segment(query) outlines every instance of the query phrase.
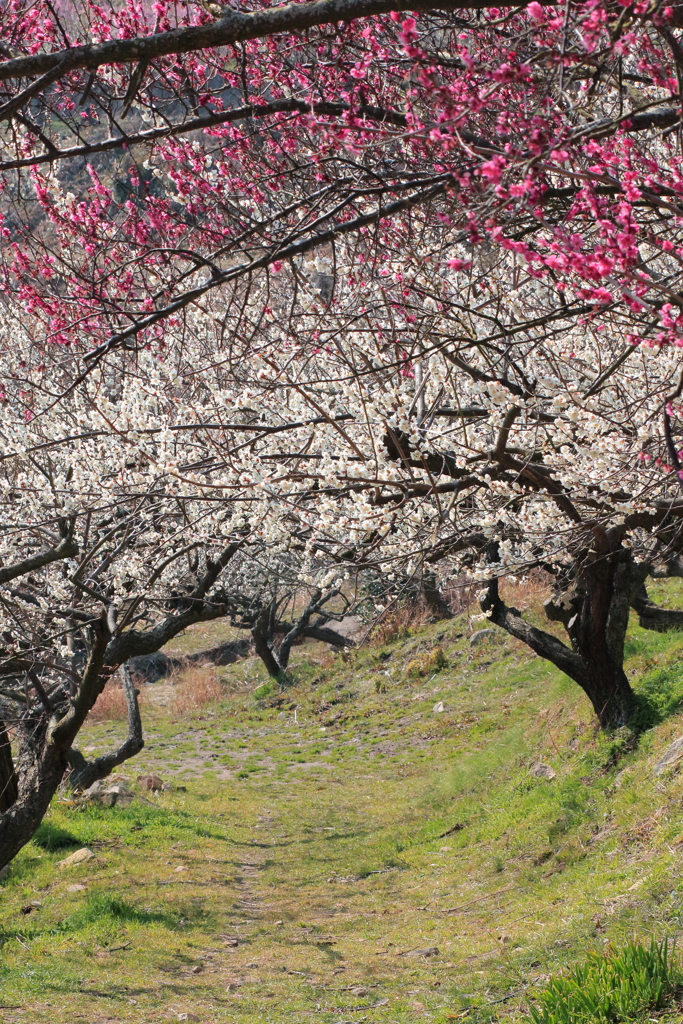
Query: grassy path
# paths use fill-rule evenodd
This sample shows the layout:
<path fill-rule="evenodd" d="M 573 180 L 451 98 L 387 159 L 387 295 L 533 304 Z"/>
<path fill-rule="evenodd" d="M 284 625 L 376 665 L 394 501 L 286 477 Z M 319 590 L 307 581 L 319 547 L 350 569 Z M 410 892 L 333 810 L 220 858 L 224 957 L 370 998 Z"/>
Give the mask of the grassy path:
<path fill-rule="evenodd" d="M 297 670 L 298 683 L 284 695 L 246 692 L 245 671 L 257 682 L 255 666 L 231 666 L 222 673 L 230 696 L 187 717 L 147 701 L 147 747 L 128 775 L 154 771 L 175 782 L 175 790 L 125 808 L 79 810 L 57 802 L 35 841 L 20 855 L 1 891 L 0 1020 L 20 1024 L 103 1024 L 193 1020 L 209 1024 L 284 1024 L 309 1020 L 318 1024 L 522 1020 L 529 988 L 578 955 L 632 935 L 674 935 L 683 929 L 683 887 L 679 881 L 683 835 L 682 776 L 653 777 L 652 762 L 683 729 L 678 713 L 668 716 L 630 753 L 597 734 L 576 688 L 503 639 L 471 650 L 457 622 L 362 652 L 347 664 L 304 648 Z M 680 699 L 680 639 L 634 635 L 632 662 L 670 679 L 671 705 Z M 430 654 L 438 642 L 447 654 L 447 668 L 410 679 L 405 666 Z M 89 726 L 86 742 L 96 753 L 110 746 L 121 724 Z M 90 846 L 96 857 L 74 869 L 59 869 L 55 864 L 78 846 Z M 532 775 L 538 761 L 553 767 L 552 780 Z"/>

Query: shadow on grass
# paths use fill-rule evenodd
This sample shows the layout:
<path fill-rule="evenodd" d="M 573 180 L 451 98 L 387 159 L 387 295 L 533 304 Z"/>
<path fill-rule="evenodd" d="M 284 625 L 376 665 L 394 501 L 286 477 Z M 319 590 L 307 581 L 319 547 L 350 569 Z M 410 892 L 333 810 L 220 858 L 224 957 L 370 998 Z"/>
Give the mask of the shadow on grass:
<path fill-rule="evenodd" d="M 38 828 L 33 837 L 33 842 L 42 849 L 48 852 L 76 847 L 80 847 L 82 843 L 80 839 L 67 830 L 44 821 Z"/>
<path fill-rule="evenodd" d="M 115 895 L 105 892 L 90 895 L 84 904 L 67 917 L 58 923 L 42 927 L 24 927 L 3 930 L 0 936 L 0 945 L 12 939 L 19 939 L 23 942 L 34 940 L 46 935 L 74 934 L 113 926 L 115 931 L 126 925 L 160 925 L 169 930 L 174 931 L 192 924 L 187 918 L 178 911 L 164 911 L 140 908 Z"/>
<path fill-rule="evenodd" d="M 196 815 L 179 809 L 149 806 L 135 802 L 127 807 L 115 807 L 108 808 L 96 805 L 65 811 L 59 809 L 59 816 L 65 824 L 42 822 L 32 841 L 47 852 L 69 847 L 86 845 L 103 841 L 122 840 L 128 844 L 137 846 L 165 841 L 175 841 L 189 834 L 195 838 L 226 840 L 226 835 Z"/>
<path fill-rule="evenodd" d="M 636 694 L 636 709 L 632 722 L 632 728 L 638 733 L 642 733 L 659 724 L 683 708 L 683 672 L 680 665 L 673 664 L 649 673 L 640 681 Z"/>
<path fill-rule="evenodd" d="M 108 922 L 124 924 L 129 923 L 140 925 L 160 924 L 169 929 L 174 930 L 179 926 L 181 918 L 179 913 L 141 909 L 116 896 L 106 893 L 96 893 L 89 897 L 83 906 L 57 925 L 55 931 L 64 932 L 79 931 L 89 926 Z"/>
<path fill-rule="evenodd" d="M 651 675 L 641 682 L 639 689 L 635 694 L 635 708 L 628 725 L 605 735 L 607 747 L 607 758 L 603 765 L 604 770 L 615 767 L 626 754 L 636 751 L 644 734 L 678 712 L 683 708 L 683 688 L 680 683 L 677 672 L 667 668 Z"/>

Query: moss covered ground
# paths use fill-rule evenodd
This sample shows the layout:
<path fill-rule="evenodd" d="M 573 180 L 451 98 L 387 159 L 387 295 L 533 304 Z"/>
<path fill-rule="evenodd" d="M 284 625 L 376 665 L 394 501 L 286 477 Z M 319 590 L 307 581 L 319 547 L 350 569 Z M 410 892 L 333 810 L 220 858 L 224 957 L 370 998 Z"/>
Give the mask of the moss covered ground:
<path fill-rule="evenodd" d="M 122 772 L 129 782 L 152 770 L 176 788 L 125 808 L 79 808 L 57 799 L 37 836 L 14 862 L 0 892 L 0 1021 L 50 1024 L 195 1020 L 207 1024 L 311 1021 L 316 1024 L 523 1021 L 534 992 L 552 975 L 594 950 L 636 939 L 675 937 L 683 930 L 683 772 L 653 773 L 656 761 L 683 730 L 683 635 L 644 633 L 633 620 L 628 639 L 628 671 L 643 699 L 643 732 L 607 736 L 598 732 L 586 700 L 576 686 L 501 632 L 470 646 L 473 624 L 465 617 L 391 632 L 344 657 L 312 644 L 296 649 L 290 687 L 282 691 L 268 682 L 253 659 L 220 669 L 221 697 L 193 711 L 182 710 L 167 684 L 153 684 L 144 695 L 147 748 Z M 97 753 L 109 748 L 125 730 L 123 721 L 89 724 L 80 743 Z M 201 649 L 222 638 L 218 626 L 210 634 L 188 632 L 183 649 Z M 71 869 L 55 865 L 82 845 L 92 849 L 96 858 Z M 681 589 L 672 583 L 659 588 L 671 605 L 683 605 Z M 531 593 L 529 615 L 538 615 Z"/>

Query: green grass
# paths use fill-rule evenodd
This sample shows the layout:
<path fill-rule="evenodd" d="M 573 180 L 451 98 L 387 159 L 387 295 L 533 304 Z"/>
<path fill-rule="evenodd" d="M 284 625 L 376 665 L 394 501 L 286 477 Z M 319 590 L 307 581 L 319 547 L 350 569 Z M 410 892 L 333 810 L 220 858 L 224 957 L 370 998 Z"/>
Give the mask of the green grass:
<path fill-rule="evenodd" d="M 611 965 L 633 941 L 645 947 L 682 933 L 683 774 L 653 775 L 653 763 L 683 731 L 683 636 L 649 634 L 630 624 L 628 667 L 649 714 L 646 731 L 605 737 L 596 727 L 587 701 L 575 685 L 502 633 L 471 649 L 465 620 L 408 629 L 401 637 L 341 658 L 314 644 L 295 649 L 291 687 L 270 684 L 254 659 L 220 669 L 226 697 L 182 721 L 143 694 L 147 747 L 123 772 L 131 784 L 139 773 L 156 772 L 177 788 L 126 808 L 78 808 L 57 799 L 35 838 L 18 857 L 0 891 L 0 1021 L 146 1024 L 194 1013 L 205 1024 L 330 1024 L 350 1020 L 372 1024 L 525 1021 L 544 1009 L 547 992 L 566 984 L 577 964 Z M 123 722 L 88 726 L 80 744 L 97 754 L 115 745 L 126 731 Z M 199 650 L 224 638 L 215 623 L 210 630 L 188 630 L 181 649 Z M 79 846 L 90 846 L 96 857 L 72 869 L 55 864 Z M 408 676 L 410 663 L 425 664 L 438 647 L 438 672 Z M 529 773 L 539 760 L 555 770 L 552 781 Z M 666 585 L 671 603 L 682 600 L 678 580 Z M 680 1020 L 674 1009 L 654 1010 L 660 1020 Z"/>
<path fill-rule="evenodd" d="M 670 1006 L 683 978 L 679 965 L 672 960 L 666 939 L 658 943 L 653 940 L 648 947 L 638 943 L 628 943 L 622 950 L 592 955 L 584 964 L 574 967 L 566 976 L 553 979 L 537 998 L 538 1005 L 530 1008 L 531 1024 L 611 1024 L 651 1020 L 650 1014 Z"/>

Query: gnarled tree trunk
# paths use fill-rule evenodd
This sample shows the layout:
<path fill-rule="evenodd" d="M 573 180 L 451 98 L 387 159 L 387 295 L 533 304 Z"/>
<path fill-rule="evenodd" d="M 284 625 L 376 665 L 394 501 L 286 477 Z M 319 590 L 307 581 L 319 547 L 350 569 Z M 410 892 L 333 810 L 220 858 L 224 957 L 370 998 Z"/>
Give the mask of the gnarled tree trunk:
<path fill-rule="evenodd" d="M 444 598 L 439 588 L 435 573 L 425 570 L 422 576 L 420 591 L 421 597 L 427 610 L 435 620 L 448 619 L 452 618 L 453 614 L 447 602 Z"/>
<path fill-rule="evenodd" d="M 4 813 L 15 803 L 18 797 L 18 786 L 9 737 L 4 722 L 0 721 L 0 812 Z"/>
<path fill-rule="evenodd" d="M 18 749 L 16 769 L 17 786 L 15 799 L 0 817 L 0 867 L 8 864 L 32 837 L 40 824 L 62 779 L 67 763 L 65 751 L 46 742 L 46 722 L 29 718 L 19 722 L 17 729 L 17 743 Z"/>
<path fill-rule="evenodd" d="M 198 622 L 223 617 L 228 610 L 216 601 L 206 604 L 204 597 L 240 544 L 236 542 L 227 546 L 218 560 L 209 563 L 206 572 L 180 612 L 169 616 L 146 632 L 131 629 L 120 634 L 114 633 L 111 608 L 103 608 L 100 616 L 88 620 L 89 654 L 86 664 L 79 669 L 80 677 L 70 697 L 63 686 L 54 688 L 49 696 L 33 666 L 26 667 L 26 697 L 18 701 L 19 712 L 16 730 L 17 752 L 14 768 L 18 782 L 15 801 L 0 815 L 0 868 L 8 864 L 31 838 L 40 824 L 68 768 L 76 762 L 83 778 L 94 780 L 105 776 L 118 764 L 138 751 L 143 744 L 134 690 L 127 679 L 129 707 L 136 713 L 129 717 L 129 736 L 121 747 L 107 756 L 88 762 L 73 750 L 73 745 L 84 722 L 113 671 L 132 657 L 153 653 L 188 626 Z M 39 698 L 36 702 L 29 699 L 29 682 Z M 11 772 L 5 751 L 5 766 L 0 771 Z"/>
<path fill-rule="evenodd" d="M 337 596 L 337 590 L 323 594 L 316 592 L 295 622 L 286 622 L 278 618 L 278 607 L 275 599 L 261 609 L 251 630 L 254 648 L 272 679 L 283 680 L 288 666 L 292 647 L 296 642 L 303 638 L 313 639 L 343 648 L 356 646 L 353 640 L 338 633 L 327 625 L 331 616 L 323 612 L 323 606 L 332 597 Z M 318 620 L 311 625 L 311 617 L 318 615 Z M 276 635 L 282 635 L 280 643 L 276 644 Z"/>
<path fill-rule="evenodd" d="M 630 551 L 621 546 L 620 537 L 595 530 L 593 548 L 577 559 L 573 588 L 559 598 L 546 602 L 545 609 L 549 619 L 563 622 L 571 643 L 571 648 L 554 636 L 527 623 L 518 610 L 507 606 L 499 596 L 497 579 L 490 581 L 481 602 L 482 607 L 493 621 L 571 677 L 586 693 L 602 727 L 611 729 L 626 725 L 631 721 L 638 704 L 623 667 L 625 639 L 630 606 L 635 592 L 642 584 L 646 568 L 634 564 Z M 497 561 L 497 546 L 489 549 L 489 561 Z"/>

